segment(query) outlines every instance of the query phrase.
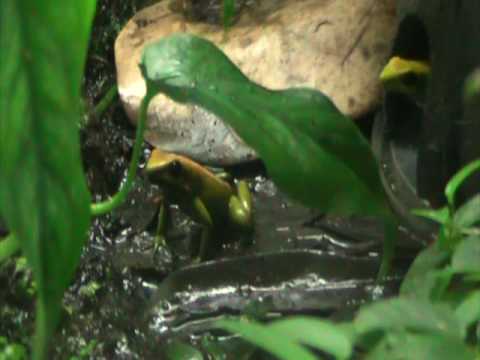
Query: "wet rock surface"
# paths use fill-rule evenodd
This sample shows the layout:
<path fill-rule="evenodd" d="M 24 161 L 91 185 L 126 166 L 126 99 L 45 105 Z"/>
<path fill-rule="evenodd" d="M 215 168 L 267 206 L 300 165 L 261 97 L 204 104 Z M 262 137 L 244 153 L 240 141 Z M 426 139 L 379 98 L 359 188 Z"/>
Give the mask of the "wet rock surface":
<path fill-rule="evenodd" d="M 299 86 L 313 87 L 327 94 L 343 112 L 355 118 L 367 113 L 379 102 L 381 89 L 377 77 L 390 51 L 390 43 L 396 28 L 394 1 L 388 0 L 371 2 L 363 0 L 348 4 L 340 1 L 296 0 L 270 0 L 259 2 L 241 11 L 237 22 L 226 34 L 222 26 L 198 21 L 189 21 L 182 12 L 172 12 L 168 2 L 164 1 L 143 10 L 133 17 L 118 36 L 115 45 L 115 54 L 119 92 L 126 111 L 133 121 L 137 118 L 140 101 L 145 93 L 145 85 L 138 68 L 138 64 L 143 46 L 175 32 L 189 32 L 205 37 L 219 46 L 248 77 L 267 88 L 276 89 Z M 162 95 L 158 95 L 150 106 L 148 117 L 147 141 L 168 151 L 179 152 L 205 163 L 223 165 L 251 160 L 256 155 L 220 119 L 196 106 L 177 104 Z"/>
<path fill-rule="evenodd" d="M 266 253 L 217 261 L 185 268 L 174 273 L 163 281 L 153 295 L 153 306 L 148 313 L 150 328 L 162 336 L 169 336 L 182 332 L 208 330 L 212 319 L 222 314 L 241 314 L 248 313 L 250 307 L 261 306 L 265 312 L 260 318 L 265 319 L 277 317 L 281 314 L 308 313 L 330 316 L 341 310 L 349 308 L 354 309 L 366 302 L 394 294 L 398 288 L 401 277 L 400 273 L 380 283 L 376 283 L 375 276 L 378 266 L 378 258 L 345 256 L 337 254 L 312 250 L 288 250 L 282 252 Z"/>

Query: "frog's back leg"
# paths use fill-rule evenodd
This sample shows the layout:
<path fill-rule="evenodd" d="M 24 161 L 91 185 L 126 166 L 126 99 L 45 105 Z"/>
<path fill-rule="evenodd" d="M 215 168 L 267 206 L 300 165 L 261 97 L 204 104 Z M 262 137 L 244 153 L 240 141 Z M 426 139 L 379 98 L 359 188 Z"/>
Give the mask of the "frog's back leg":
<path fill-rule="evenodd" d="M 241 180 L 237 184 L 237 192 L 238 196 L 231 196 L 229 203 L 229 212 L 230 218 L 234 224 L 239 226 L 245 229 L 251 229 L 253 225 L 252 216 L 252 199 L 251 194 L 246 181 Z"/>

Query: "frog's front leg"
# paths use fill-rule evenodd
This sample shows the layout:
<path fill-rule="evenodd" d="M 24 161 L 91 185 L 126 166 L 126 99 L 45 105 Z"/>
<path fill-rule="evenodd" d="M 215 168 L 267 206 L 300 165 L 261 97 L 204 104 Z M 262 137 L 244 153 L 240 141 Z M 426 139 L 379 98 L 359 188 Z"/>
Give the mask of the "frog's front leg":
<path fill-rule="evenodd" d="M 232 195 L 229 201 L 229 212 L 230 218 L 235 225 L 239 226 L 243 229 L 247 230 L 251 230 L 253 226 L 252 211 L 252 197 L 246 181 L 242 180 L 237 183 L 237 195 Z"/>
<path fill-rule="evenodd" d="M 208 210 L 203 202 L 198 196 L 193 199 L 192 205 L 193 209 L 204 227 L 202 230 L 201 239 L 198 255 L 194 258 L 193 262 L 199 262 L 207 260 L 213 244 L 212 243 L 213 236 L 212 235 L 213 224 L 213 220 Z"/>

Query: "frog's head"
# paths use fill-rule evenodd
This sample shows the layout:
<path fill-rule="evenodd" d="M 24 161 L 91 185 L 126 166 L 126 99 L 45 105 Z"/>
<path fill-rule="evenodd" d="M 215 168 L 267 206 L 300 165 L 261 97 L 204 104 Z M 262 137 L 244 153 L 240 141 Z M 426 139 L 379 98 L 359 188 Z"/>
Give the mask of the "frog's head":
<path fill-rule="evenodd" d="M 170 185 L 177 185 L 181 186 L 185 181 L 183 180 L 185 171 L 182 161 L 182 156 L 172 153 L 165 152 L 159 149 L 154 149 L 148 161 L 145 169 L 150 180 L 155 183 L 162 183 Z"/>
<path fill-rule="evenodd" d="M 383 84 L 386 90 L 404 94 L 416 98 L 420 98 L 424 97 L 428 80 L 430 76 L 430 65 L 424 61 L 418 60 L 404 59 L 394 55 L 389 61 L 380 74 L 380 80 Z"/>

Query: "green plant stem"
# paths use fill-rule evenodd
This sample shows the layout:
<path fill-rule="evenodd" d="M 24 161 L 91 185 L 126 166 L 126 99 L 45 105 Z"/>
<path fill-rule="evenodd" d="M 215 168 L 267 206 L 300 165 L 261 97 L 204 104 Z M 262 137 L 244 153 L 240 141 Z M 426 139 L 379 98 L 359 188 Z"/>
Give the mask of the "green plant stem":
<path fill-rule="evenodd" d="M 235 14 L 235 0 L 224 0 L 223 3 L 223 22 L 224 30 L 228 30 L 231 24 L 232 20 L 232 18 Z"/>
<path fill-rule="evenodd" d="M 377 282 L 384 280 L 389 273 L 392 267 L 393 257 L 394 259 L 396 241 L 398 236 L 397 223 L 396 217 L 392 214 L 383 217 L 384 234 L 383 249 L 380 267 L 377 276 Z"/>
<path fill-rule="evenodd" d="M 455 196 L 457 191 L 460 186 L 467 178 L 480 169 L 480 158 L 471 162 L 458 171 L 448 182 L 444 192 L 451 212 L 453 213 L 455 210 Z"/>
<path fill-rule="evenodd" d="M 148 105 L 149 105 L 150 101 L 153 96 L 148 94 L 143 99 L 140 108 L 140 117 L 137 126 L 136 135 L 132 157 L 129 167 L 126 180 L 120 190 L 112 197 L 108 200 L 98 203 L 91 204 L 91 214 L 94 216 L 102 215 L 111 211 L 124 202 L 128 195 L 128 194 L 132 187 L 136 174 L 142 146 L 143 142 L 143 136 L 146 122 Z"/>
<path fill-rule="evenodd" d="M 98 121 L 102 115 L 111 104 L 118 94 L 118 89 L 117 84 L 113 84 L 103 96 L 102 98 L 93 109 L 87 106 L 86 102 L 82 99 L 80 106 L 80 112 L 83 114 L 88 114 L 88 116 L 82 116 L 78 124 L 80 129 L 90 126 Z"/>
<path fill-rule="evenodd" d="M 49 341 L 48 342 L 47 334 L 51 334 L 48 328 L 48 324 L 47 313 L 44 302 L 42 296 L 38 296 L 37 299 L 36 307 L 35 330 L 35 334 L 33 342 L 33 360 L 42 360 L 47 358 L 47 354 Z"/>
<path fill-rule="evenodd" d="M 9 234 L 9 235 L 0 241 L 0 264 L 10 257 L 15 253 L 20 250 L 20 244 L 17 237 L 12 233 Z"/>
<path fill-rule="evenodd" d="M 95 107 L 94 109 L 94 113 L 96 117 L 100 117 L 111 104 L 118 94 L 118 88 L 116 84 L 113 84 L 100 101 Z"/>

